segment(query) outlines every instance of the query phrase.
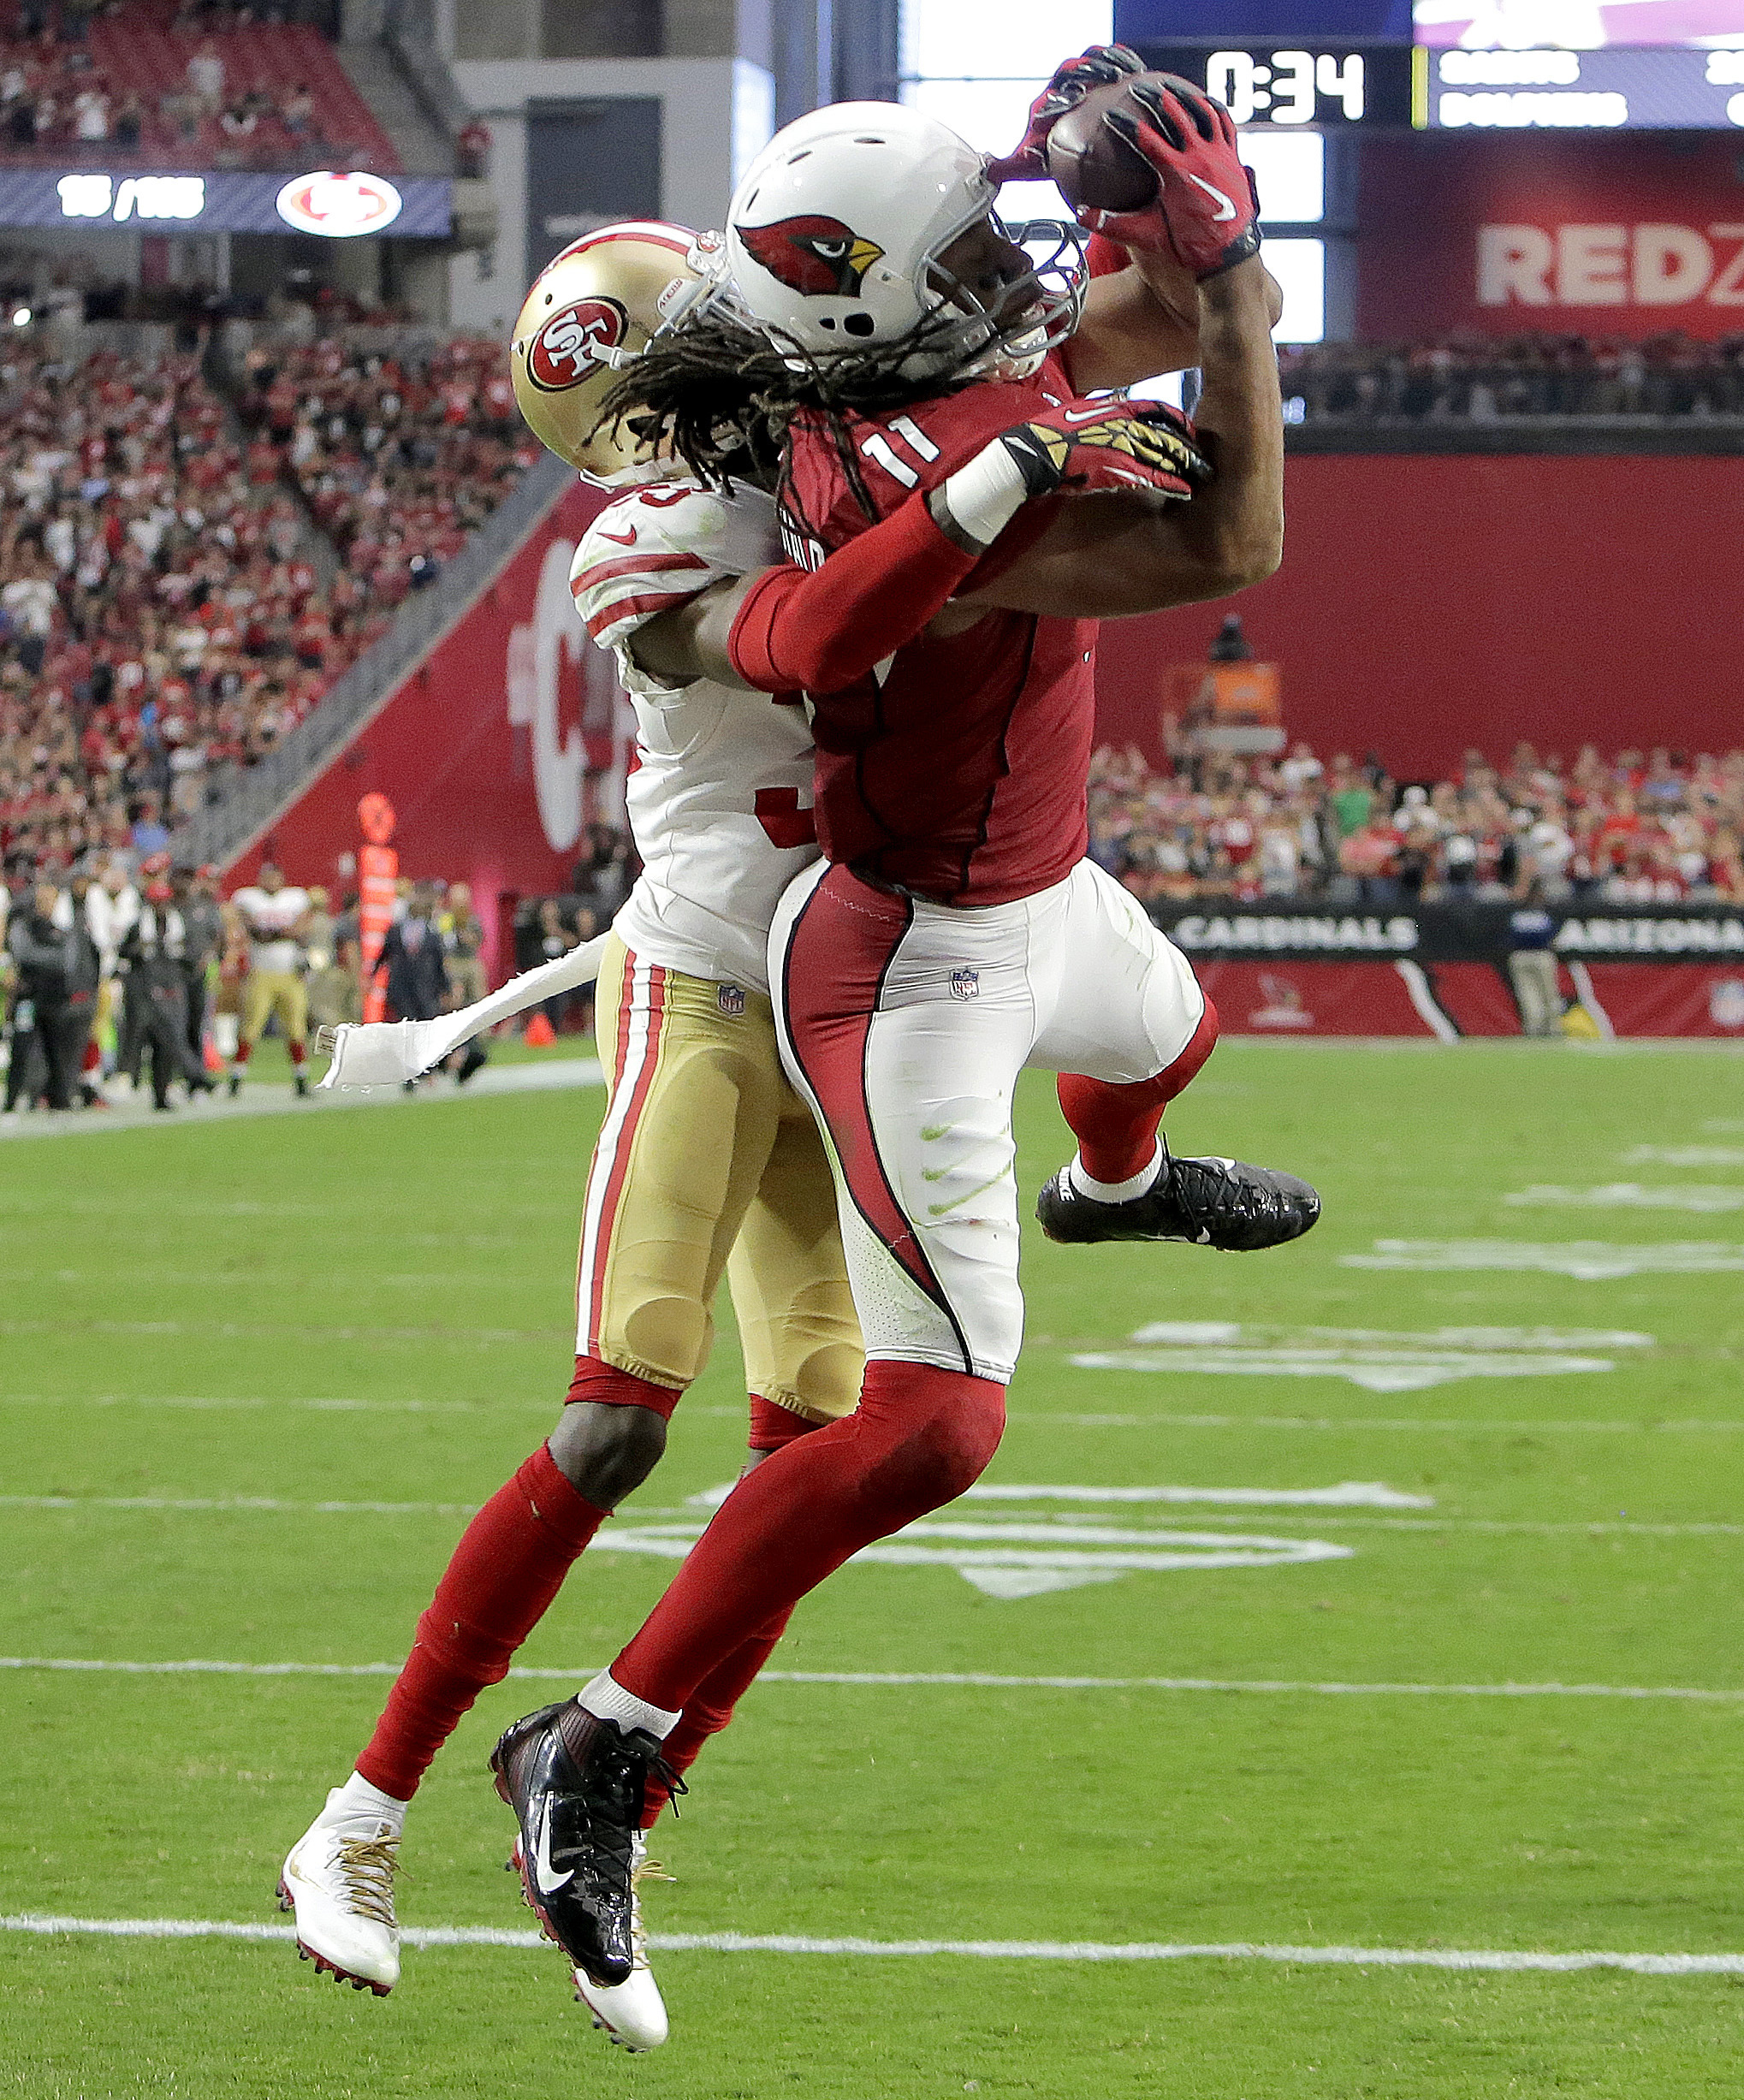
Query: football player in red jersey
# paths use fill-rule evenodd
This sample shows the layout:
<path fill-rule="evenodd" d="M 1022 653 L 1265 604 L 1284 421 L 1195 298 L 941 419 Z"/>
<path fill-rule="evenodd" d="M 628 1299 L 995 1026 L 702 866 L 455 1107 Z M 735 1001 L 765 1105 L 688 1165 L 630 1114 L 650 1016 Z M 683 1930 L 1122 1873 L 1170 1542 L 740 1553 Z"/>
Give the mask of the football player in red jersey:
<path fill-rule="evenodd" d="M 1112 227 L 1136 258 L 1082 310 L 1076 286 L 1050 292 L 991 215 L 995 187 L 979 154 L 914 110 L 844 104 L 789 126 L 751 169 L 734 200 L 727 232 L 738 294 L 793 373 L 786 507 L 797 547 L 815 563 L 922 490 L 951 487 L 947 520 L 971 546 L 1000 543 L 923 634 L 841 691 L 812 692 L 821 863 L 794 881 L 776 915 L 769 970 L 785 1063 L 827 1132 L 837 1172 L 844 1239 L 869 1361 L 857 1413 L 775 1453 L 736 1489 L 639 1634 L 576 1700 L 515 1724 L 492 1759 L 522 1824 L 524 1854 L 561 1861 L 541 1910 L 584 1967 L 619 1935 L 628 1900 L 620 1830 L 694 1687 L 749 1628 L 774 1621 L 855 1551 L 963 1492 L 994 1454 L 1022 1329 L 1011 1099 L 1025 1064 L 1056 1071 L 1079 1153 L 1042 1192 L 1043 1229 L 1059 1240 L 1180 1238 L 1236 1250 L 1278 1245 L 1314 1223 L 1319 1199 L 1296 1178 L 1223 1160 L 1173 1160 L 1157 1136 L 1163 1110 L 1209 1054 L 1216 1022 L 1183 958 L 1084 853 L 1095 621 L 1230 593 L 1272 572 L 1281 553 L 1282 423 L 1255 205 L 1226 113 L 1183 83 L 1136 96 L 1114 133 L 1157 175 L 1157 203 Z M 1200 416 L 1216 478 L 1186 505 L 1118 490 L 1045 505 L 1002 534 L 1025 495 L 1024 461 L 988 439 L 1025 418 L 1044 452 L 1109 409 L 1085 395 L 1195 359 L 1205 375 Z M 756 585 L 738 598 L 724 651 L 744 684 L 780 686 L 782 657 L 757 632 Z M 720 641 L 701 614 L 691 634 L 703 663 Z M 710 347 L 725 370 L 744 361 L 724 329 Z M 1024 148 L 1035 151 L 1050 118 L 1044 97 Z"/>

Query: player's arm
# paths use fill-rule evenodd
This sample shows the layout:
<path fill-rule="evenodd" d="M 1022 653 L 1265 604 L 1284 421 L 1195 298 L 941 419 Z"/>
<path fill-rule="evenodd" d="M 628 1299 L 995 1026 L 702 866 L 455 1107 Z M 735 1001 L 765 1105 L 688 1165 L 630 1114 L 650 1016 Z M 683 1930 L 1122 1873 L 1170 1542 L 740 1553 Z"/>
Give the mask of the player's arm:
<path fill-rule="evenodd" d="M 1142 494 L 1112 493 L 1071 498 L 1034 544 L 988 584 L 968 588 L 944 616 L 952 628 L 968 625 L 980 609 L 993 607 L 1074 618 L 1118 618 L 1229 595 L 1272 574 L 1281 560 L 1283 538 L 1283 426 L 1266 274 L 1252 258 L 1199 287 L 1202 393 L 1195 418 L 1198 440 L 1215 472 L 1189 503 L 1167 503 Z"/>
<path fill-rule="evenodd" d="M 1111 618 L 1225 596 L 1271 575 L 1282 558 L 1283 429 L 1275 354 L 1271 340 L 1275 288 L 1259 261 L 1258 205 L 1227 110 L 1184 82 L 1135 84 L 1125 107 L 1102 118 L 1125 148 L 1148 162 L 1159 176 L 1155 199 L 1141 211 L 1117 214 L 1081 210 L 1080 219 L 1142 254 L 1167 259 L 1195 280 L 1198 355 L 1203 388 L 1195 416 L 1215 478 L 1189 504 L 1162 507 L 1136 496 L 1111 495 L 1065 503 L 1048 531 L 1021 558 L 946 615 L 964 625 L 977 603 L 1065 616 Z"/>
<path fill-rule="evenodd" d="M 1083 319 L 1061 353 L 1075 389 L 1081 394 L 1132 385 L 1144 379 L 1201 365 L 1200 306 L 1194 276 L 1169 252 L 1125 247 L 1099 234 L 1090 242 L 1092 278 L 1086 293 Z M 1268 271 L 1264 273 L 1270 327 L 1275 327 L 1283 312 L 1283 292 Z"/>
<path fill-rule="evenodd" d="M 922 631 L 966 581 L 1024 506 L 1066 487 L 1156 489 L 1182 497 L 1207 470 L 1183 424 L 1155 405 L 1074 401 L 1053 414 L 1002 432 L 935 487 L 913 495 L 889 517 L 835 551 L 816 572 L 785 564 L 748 577 L 721 580 L 647 621 L 626 644 L 638 669 L 678 685 L 700 677 L 762 691 L 842 690 Z"/>

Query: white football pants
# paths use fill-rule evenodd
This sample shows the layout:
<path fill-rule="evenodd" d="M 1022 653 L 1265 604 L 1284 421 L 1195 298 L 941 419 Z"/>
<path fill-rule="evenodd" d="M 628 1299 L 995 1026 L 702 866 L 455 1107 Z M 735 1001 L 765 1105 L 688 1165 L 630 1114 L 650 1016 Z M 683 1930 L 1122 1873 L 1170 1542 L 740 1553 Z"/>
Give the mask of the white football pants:
<path fill-rule="evenodd" d="M 1017 1360 L 1023 1325 L 1011 1109 L 1017 1074 L 1026 1065 L 1125 1084 L 1148 1079 L 1171 1065 L 1191 1044 L 1207 1004 L 1185 958 L 1114 880 L 1086 859 L 1054 887 L 1012 903 L 970 910 L 945 906 L 876 889 L 841 867 L 819 864 L 802 873 L 783 894 L 771 931 L 770 976 L 782 1061 L 829 1138 L 851 1284 L 869 1358 L 922 1362 L 1006 1383 Z"/>

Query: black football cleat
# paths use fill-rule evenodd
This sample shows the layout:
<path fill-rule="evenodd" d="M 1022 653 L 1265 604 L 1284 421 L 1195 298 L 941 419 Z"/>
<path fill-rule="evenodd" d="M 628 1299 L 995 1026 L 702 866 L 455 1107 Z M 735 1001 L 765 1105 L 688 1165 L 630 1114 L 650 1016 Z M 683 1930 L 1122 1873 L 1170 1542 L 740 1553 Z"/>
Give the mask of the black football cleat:
<path fill-rule="evenodd" d="M 1314 1225 L 1320 1213 L 1320 1196 L 1311 1185 L 1293 1175 L 1225 1158 L 1173 1156 L 1164 1145 L 1162 1169 L 1149 1189 L 1128 1201 L 1106 1202 L 1082 1194 L 1062 1167 L 1040 1192 L 1035 1213 L 1047 1238 L 1068 1245 L 1112 1241 L 1182 1242 L 1230 1251 L 1258 1251 L 1297 1238 Z"/>
<path fill-rule="evenodd" d="M 514 1723 L 502 1735 L 489 1759 L 500 1795 L 515 1810 L 520 1829 L 514 1857 L 529 1906 L 576 1968 L 604 1986 L 627 1983 L 636 1963 L 634 1878 L 646 1783 L 653 1773 L 679 1794 L 687 1789 L 661 1759 L 659 1738 L 596 1717 L 572 1700 L 545 1707 Z"/>

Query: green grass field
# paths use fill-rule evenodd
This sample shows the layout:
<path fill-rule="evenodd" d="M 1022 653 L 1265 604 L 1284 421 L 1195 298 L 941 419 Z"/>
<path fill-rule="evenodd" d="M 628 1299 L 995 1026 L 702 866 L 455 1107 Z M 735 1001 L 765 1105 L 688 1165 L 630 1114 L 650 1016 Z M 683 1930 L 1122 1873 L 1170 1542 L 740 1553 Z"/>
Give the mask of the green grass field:
<path fill-rule="evenodd" d="M 649 1911 L 655 1933 L 1338 1949 L 1743 1955 L 1744 1537 L 1741 1277 L 1726 1270 L 1352 1267 L 1388 1239 L 1563 1245 L 1744 1244 L 1744 1213 L 1566 1197 L 1599 1186 L 1744 1188 L 1744 1061 L 1717 1050 L 1229 1045 L 1173 1115 L 1175 1142 L 1298 1167 L 1324 1190 L 1325 1222 L 1301 1245 L 1248 1260 L 1166 1249 L 1028 1249 L 1030 1337 L 990 1485 L 1288 1492 L 1382 1483 L 1391 1494 L 1323 1505 L 1048 1497 L 960 1504 L 931 1564 L 850 1566 L 802 1607 L 779 1671 L 1202 1679 L 1202 1687 L 765 1682 L 700 1765 Z M 392 1663 L 463 1522 L 545 1433 L 569 1376 L 574 1226 L 598 1090 L 349 1109 L 0 1144 L 0 1418 L 7 1656 L 124 1662 Z M 967 2092 L 1048 2100 L 1281 2100 L 1281 2096 L 1732 2095 L 1744 2075 L 1744 1974 L 1462 1969 L 1202 1955 L 1136 1961 L 688 1950 L 658 1959 L 675 2032 L 663 2052 L 628 2061 L 590 2033 L 555 1949 L 414 1947 L 389 2000 L 336 1990 L 274 1943 L 0 1932 L 0 2089 L 41 2100 L 624 2092 L 656 2100 L 924 2100 Z M 273 1921 L 278 1862 L 369 1733 L 386 1676 L 3 1671 L 0 1912 L 87 1919 Z M 505 1858 L 513 1829 L 483 1770 L 495 1733 L 557 1688 L 513 1679 L 486 1697 L 438 1763 L 408 1823 L 406 1925 L 525 1928 Z M 685 1500 L 732 1479 L 743 1421 L 731 1333 L 675 1419 L 670 1457 L 614 1528 L 702 1522 Z M 577 1674 L 608 1658 L 667 1579 L 670 1559 L 591 1551 L 521 1658 Z M 1050 1089 L 1031 1080 L 1021 1104 L 1026 1191 L 1065 1154 Z M 1715 1699 L 1408 1690 L 1513 1685 L 1720 1692 Z M 1259 1539 L 1241 1567 L 1109 1566 L 1106 1557 L 1201 1556 Z M 1629 1158 L 1640 1147 L 1707 1151 L 1698 1162 Z"/>

